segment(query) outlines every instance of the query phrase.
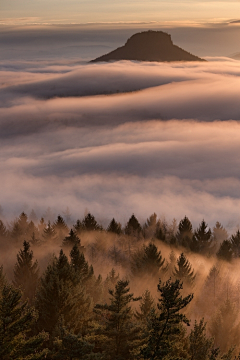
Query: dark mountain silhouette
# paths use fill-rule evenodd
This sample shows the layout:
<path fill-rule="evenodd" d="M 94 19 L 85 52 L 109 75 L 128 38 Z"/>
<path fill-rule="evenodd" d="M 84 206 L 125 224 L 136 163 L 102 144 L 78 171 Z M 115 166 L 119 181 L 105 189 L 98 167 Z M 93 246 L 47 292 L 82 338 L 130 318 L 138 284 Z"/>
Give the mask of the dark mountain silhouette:
<path fill-rule="evenodd" d="M 161 31 L 146 31 L 139 33 L 135 34 L 129 38 L 124 46 L 120 47 L 113 51 L 107 54 L 97 58 L 90 62 L 103 62 L 123 60 L 152 61 L 164 62 L 179 61 L 206 61 L 193 55 L 177 46 L 173 44 L 171 39 L 171 35 Z"/>

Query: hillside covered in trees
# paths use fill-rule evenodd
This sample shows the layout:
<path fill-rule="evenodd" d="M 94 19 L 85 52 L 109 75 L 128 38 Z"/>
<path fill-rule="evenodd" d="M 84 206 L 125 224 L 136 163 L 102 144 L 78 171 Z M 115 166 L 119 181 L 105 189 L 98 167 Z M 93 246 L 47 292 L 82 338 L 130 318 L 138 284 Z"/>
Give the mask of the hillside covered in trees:
<path fill-rule="evenodd" d="M 114 217 L 105 229 L 90 212 L 72 224 L 70 218 L 59 215 L 53 222 L 37 217 L 33 210 L 29 217 L 25 212 L 9 223 L 0 220 L 0 247 L 1 251 L 0 286 L 0 356 L 2 360 L 17 359 L 21 360 L 54 359 L 70 360 L 83 359 L 119 360 L 150 359 L 185 359 L 190 360 L 239 359 L 240 316 L 239 311 L 240 291 L 239 262 L 240 252 L 240 231 L 230 235 L 218 221 L 212 230 L 204 220 L 194 229 L 187 215 L 178 223 L 174 219 L 171 224 L 153 214 L 141 225 L 134 213 L 123 226 Z"/>

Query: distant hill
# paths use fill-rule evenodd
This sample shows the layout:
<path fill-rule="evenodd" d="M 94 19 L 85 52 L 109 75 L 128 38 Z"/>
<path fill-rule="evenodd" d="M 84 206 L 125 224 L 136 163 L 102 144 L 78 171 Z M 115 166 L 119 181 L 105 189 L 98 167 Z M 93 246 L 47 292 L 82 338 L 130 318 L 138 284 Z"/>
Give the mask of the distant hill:
<path fill-rule="evenodd" d="M 188 52 L 173 44 L 172 40 L 170 35 L 164 32 L 160 31 L 147 31 L 135 34 L 129 38 L 124 46 L 120 47 L 113 51 L 105 55 L 98 57 L 90 62 L 105 62 L 123 60 L 150 61 L 164 62 L 179 61 L 206 61 L 196 56 L 195 56 Z"/>

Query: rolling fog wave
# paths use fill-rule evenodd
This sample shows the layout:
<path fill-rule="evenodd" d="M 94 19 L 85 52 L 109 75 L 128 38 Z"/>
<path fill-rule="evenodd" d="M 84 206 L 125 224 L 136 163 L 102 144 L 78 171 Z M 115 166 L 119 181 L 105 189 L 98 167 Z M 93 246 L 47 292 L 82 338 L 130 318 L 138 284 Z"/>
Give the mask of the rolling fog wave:
<path fill-rule="evenodd" d="M 175 217 L 179 219 L 190 214 L 193 223 L 201 221 L 203 217 L 208 219 L 210 225 L 217 221 L 237 226 L 239 222 L 240 185 L 239 172 L 240 108 L 239 104 L 240 82 L 240 71 L 239 62 L 223 58 L 203 63 L 145 63 L 123 62 L 107 64 L 89 64 L 83 65 L 66 61 L 57 63 L 48 62 L 30 63 L 11 62 L 11 67 L 7 68 L 1 62 L 0 103 L 0 121 L 1 161 L 0 166 L 2 189 L 0 201 L 6 217 L 33 207 L 40 213 L 49 206 L 60 211 L 68 206 L 74 213 L 83 212 L 86 207 L 97 216 L 125 218 L 133 212 L 144 218 L 154 211 L 171 219 Z"/>

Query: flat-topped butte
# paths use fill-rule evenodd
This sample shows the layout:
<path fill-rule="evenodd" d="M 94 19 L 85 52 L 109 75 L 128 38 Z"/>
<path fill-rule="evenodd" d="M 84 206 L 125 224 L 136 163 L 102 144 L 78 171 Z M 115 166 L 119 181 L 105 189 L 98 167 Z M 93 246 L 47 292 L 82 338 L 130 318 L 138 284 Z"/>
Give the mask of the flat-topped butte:
<path fill-rule="evenodd" d="M 144 31 L 146 32 L 137 33 L 129 38 L 124 46 L 120 47 L 113 51 L 105 55 L 98 57 L 90 62 L 106 62 L 124 60 L 147 61 L 165 62 L 180 61 L 206 61 L 192 54 L 173 44 L 171 37 L 171 35 L 161 31 Z"/>

